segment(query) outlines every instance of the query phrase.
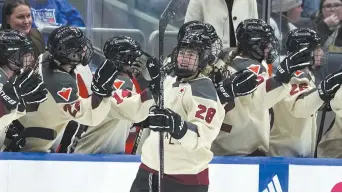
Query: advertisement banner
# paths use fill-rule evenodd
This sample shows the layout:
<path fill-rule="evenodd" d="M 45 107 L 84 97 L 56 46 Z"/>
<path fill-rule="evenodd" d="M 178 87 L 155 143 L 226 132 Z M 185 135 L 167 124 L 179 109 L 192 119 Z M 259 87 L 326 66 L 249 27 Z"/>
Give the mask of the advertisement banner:
<path fill-rule="evenodd" d="M 342 166 L 338 166 L 316 165 L 289 165 L 289 191 L 302 192 L 342 192 Z"/>

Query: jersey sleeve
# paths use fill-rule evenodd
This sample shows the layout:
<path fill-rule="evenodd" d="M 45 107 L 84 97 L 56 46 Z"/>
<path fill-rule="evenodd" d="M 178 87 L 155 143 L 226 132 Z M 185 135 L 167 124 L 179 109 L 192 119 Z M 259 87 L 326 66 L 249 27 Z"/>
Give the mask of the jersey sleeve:
<path fill-rule="evenodd" d="M 106 117 L 110 109 L 111 98 L 102 98 L 95 96 L 97 95 L 92 95 L 87 98 L 78 97 L 77 88 L 74 84 L 64 84 L 62 88 L 57 93 L 54 98 L 57 104 L 60 109 L 61 115 L 63 120 L 73 120 L 82 124 L 91 126 L 95 126 L 101 123 Z"/>
<path fill-rule="evenodd" d="M 146 119 L 149 113 L 149 110 L 151 106 L 155 105 L 155 102 L 151 93 L 149 89 L 145 89 L 140 93 L 130 92 L 132 91 L 119 89 L 113 93 L 113 97 L 111 101 L 111 108 L 109 114 L 110 117 L 120 119 L 125 119 L 135 123 L 140 122 Z"/>
<path fill-rule="evenodd" d="M 0 127 L 3 128 L 7 126 L 14 120 L 18 119 L 26 114 L 26 111 L 24 111 L 22 112 L 16 109 L 14 110 L 13 110 L 7 113 L 0 118 Z"/>
<path fill-rule="evenodd" d="M 336 93 L 334 98 L 330 101 L 330 104 L 332 109 L 336 114 L 337 116 L 342 117 L 342 88 L 340 87 Z"/>
<path fill-rule="evenodd" d="M 297 71 L 294 77 L 290 80 L 291 85 L 291 89 L 290 94 L 282 101 L 285 103 L 285 107 L 295 116 L 299 118 L 308 118 L 318 111 L 319 108 L 323 105 L 324 101 L 320 98 L 315 85 L 312 81 L 311 76 L 301 71 Z"/>
<path fill-rule="evenodd" d="M 225 115 L 224 109 L 220 102 L 213 84 L 210 80 L 206 78 L 202 78 L 191 82 L 191 89 L 187 89 L 184 94 L 182 102 L 183 102 L 184 109 L 187 113 L 186 122 L 188 128 L 187 132 L 184 137 L 178 140 L 182 146 L 190 151 L 195 151 L 201 148 L 209 148 L 214 140 L 218 134 Z"/>

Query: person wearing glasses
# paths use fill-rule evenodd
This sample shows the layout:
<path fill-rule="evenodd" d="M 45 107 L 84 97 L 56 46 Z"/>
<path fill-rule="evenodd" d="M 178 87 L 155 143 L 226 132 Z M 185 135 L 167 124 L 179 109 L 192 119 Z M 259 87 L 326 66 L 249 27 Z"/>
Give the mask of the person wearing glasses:
<path fill-rule="evenodd" d="M 321 0 L 320 4 L 320 8 L 315 19 L 314 18 L 314 23 L 315 29 L 321 37 L 325 43 L 325 45 L 329 45 L 331 44 L 338 47 L 342 47 L 342 34 L 341 30 L 342 10 L 342 0 Z"/>

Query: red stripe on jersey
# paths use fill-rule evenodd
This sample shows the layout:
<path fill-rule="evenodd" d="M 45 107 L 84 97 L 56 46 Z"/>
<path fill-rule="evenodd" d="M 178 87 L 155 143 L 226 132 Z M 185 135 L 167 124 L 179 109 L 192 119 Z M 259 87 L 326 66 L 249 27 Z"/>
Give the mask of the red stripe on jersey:
<path fill-rule="evenodd" d="M 88 90 L 85 84 L 83 79 L 80 74 L 77 74 L 77 82 L 79 94 L 80 97 L 84 98 L 88 98 L 89 96 Z"/>

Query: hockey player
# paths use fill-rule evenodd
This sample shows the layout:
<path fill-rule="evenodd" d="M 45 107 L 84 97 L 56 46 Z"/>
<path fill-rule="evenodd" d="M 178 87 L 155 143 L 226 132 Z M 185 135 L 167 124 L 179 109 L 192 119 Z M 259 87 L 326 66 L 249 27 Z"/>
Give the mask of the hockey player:
<path fill-rule="evenodd" d="M 270 147 L 268 155 L 272 156 L 309 157 L 313 157 L 316 145 L 317 127 L 316 121 L 318 109 L 325 103 L 329 103 L 342 83 L 342 73 L 338 72 L 330 75 L 320 82 L 320 86 L 316 88 L 313 76 L 309 68 L 308 68 L 295 72 L 295 76 L 291 78 L 290 84 L 293 85 L 289 95 L 272 107 L 274 114 L 274 121 L 271 126 Z M 288 35 L 286 41 L 286 48 L 287 52 L 296 52 L 304 48 L 307 48 L 312 51 L 312 59 L 313 67 L 319 66 L 323 52 L 321 48 L 322 41 L 316 32 L 308 28 L 294 29 Z"/>
<path fill-rule="evenodd" d="M 34 72 L 38 56 L 36 51 L 33 46 L 32 41 L 24 34 L 15 30 L 0 30 L 0 88 L 0 125 L 1 131 L 0 138 L 2 138 L 0 148 L 5 135 L 4 130 L 12 121 L 26 114 L 26 111 L 30 111 L 34 110 L 32 107 L 39 104 L 47 99 L 47 91 L 39 75 Z M 8 129 L 7 133 L 10 138 L 12 134 Z"/>
<path fill-rule="evenodd" d="M 208 191 L 209 180 L 208 169 L 208 165 L 213 157 L 210 147 L 212 142 L 216 137 L 223 120 L 225 112 L 216 92 L 216 90 L 211 80 L 202 74 L 202 70 L 216 58 L 213 54 L 212 49 L 212 45 L 215 41 L 209 33 L 208 24 L 197 24 L 195 28 L 186 28 L 187 22 L 179 29 L 179 34 L 184 34 L 178 41 L 177 47 L 175 49 L 172 58 L 176 65 L 175 73 L 166 77 L 164 84 L 164 97 L 165 109 L 155 108 L 151 110 L 147 121 L 149 126 L 152 131 L 145 141 L 142 148 L 141 164 L 136 177 L 131 187 L 131 191 L 156 191 L 158 183 L 159 157 L 158 148 L 159 132 L 165 132 L 164 149 L 165 156 L 164 172 L 164 176 L 162 184 L 162 191 L 189 191 L 193 192 L 202 191 Z"/>
<path fill-rule="evenodd" d="M 79 136 L 75 136 L 74 146 L 76 145 L 74 153 L 84 153 L 88 154 L 103 153 L 123 153 L 125 150 L 125 143 L 128 136 L 131 125 L 134 123 L 140 122 L 146 119 L 148 115 L 150 107 L 155 104 L 153 98 L 148 98 L 144 99 L 142 95 L 151 95 L 158 92 L 160 80 L 159 67 L 156 60 L 143 51 L 142 50 L 138 42 L 127 36 L 117 36 L 106 41 L 103 51 L 106 59 L 118 63 L 130 70 L 120 74 L 114 83 L 117 92 L 122 92 L 123 97 L 129 97 L 140 94 L 142 96 L 142 100 L 135 103 L 131 103 L 124 113 L 124 111 L 120 112 L 120 116 L 113 117 L 109 115 L 103 122 L 96 126 L 90 126 Z M 70 152 L 75 148 L 71 146 Z M 118 97 L 116 93 L 114 93 L 114 97 Z M 147 79 L 150 82 L 143 81 Z M 142 77 L 142 72 L 145 77 Z"/>
<path fill-rule="evenodd" d="M 248 69 L 254 72 L 258 75 L 258 85 L 257 90 L 250 95 L 238 97 L 234 99 L 234 103 L 229 103 L 225 107 L 227 113 L 218 136 L 212 144 L 212 150 L 215 155 L 257 155 L 261 156 L 268 152 L 269 146 L 270 124 L 269 108 L 286 96 L 290 91 L 290 85 L 288 84 L 292 76 L 292 73 L 309 65 L 311 58 L 311 51 L 304 49 L 294 53 L 289 54 L 279 66 L 275 77 L 270 77 L 267 64 L 272 63 L 278 54 L 278 42 L 273 30 L 268 24 L 261 20 L 257 19 L 247 19 L 239 24 L 236 31 L 238 45 L 236 50 L 231 53 L 225 51 L 221 56 L 221 60 L 228 64 L 228 70 L 233 73 L 244 69 Z M 228 100 L 232 96 L 239 96 L 239 92 L 235 89 L 236 84 L 232 84 L 233 86 L 228 89 L 218 89 L 219 95 L 224 96 L 224 100 Z M 221 94 L 219 93 L 225 91 L 228 95 Z"/>
<path fill-rule="evenodd" d="M 5 151 L 24 151 L 47 152 L 58 136 L 62 134 L 67 124 L 70 120 L 74 120 L 82 124 L 89 125 L 96 125 L 102 122 L 108 113 L 110 109 L 118 109 L 120 105 L 126 104 L 126 101 L 117 101 L 111 97 L 113 89 L 113 83 L 117 75 L 120 66 L 114 62 L 106 61 L 96 70 L 92 83 L 92 89 L 93 93 L 90 97 L 85 99 L 80 97 L 77 92 L 76 80 L 73 71 L 77 65 L 88 65 L 93 53 L 93 46 L 80 29 L 73 27 L 59 27 L 51 33 L 48 39 L 48 51 L 40 56 L 39 71 L 47 88 L 49 98 L 38 107 L 37 111 L 27 113 L 26 116 L 19 118 L 17 122 L 14 126 L 20 130 L 19 136 L 10 143 Z M 16 147 L 16 141 L 26 141 L 25 147 Z"/>

